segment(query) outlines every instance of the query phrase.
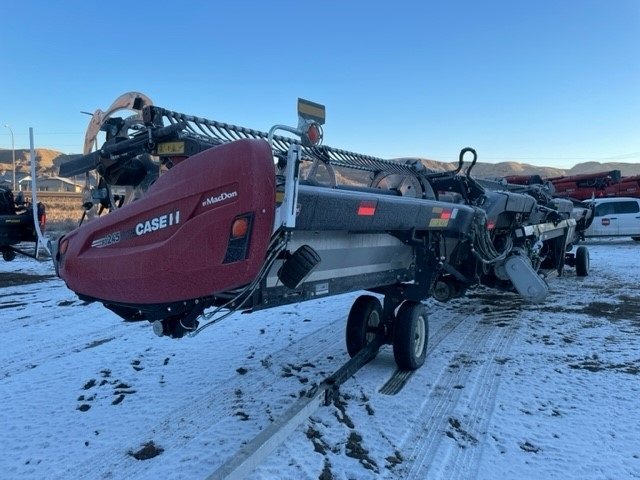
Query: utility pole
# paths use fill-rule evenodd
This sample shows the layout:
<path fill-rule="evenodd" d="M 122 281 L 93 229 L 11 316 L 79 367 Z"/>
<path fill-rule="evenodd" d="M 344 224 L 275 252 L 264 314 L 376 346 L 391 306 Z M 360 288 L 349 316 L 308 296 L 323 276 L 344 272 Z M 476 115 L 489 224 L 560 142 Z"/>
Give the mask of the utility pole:
<path fill-rule="evenodd" d="M 15 193 L 16 189 L 16 170 L 15 155 L 14 134 L 12 128 L 8 125 L 6 124 L 3 126 L 9 129 L 11 135 L 12 153 L 13 176 L 12 188 Z"/>

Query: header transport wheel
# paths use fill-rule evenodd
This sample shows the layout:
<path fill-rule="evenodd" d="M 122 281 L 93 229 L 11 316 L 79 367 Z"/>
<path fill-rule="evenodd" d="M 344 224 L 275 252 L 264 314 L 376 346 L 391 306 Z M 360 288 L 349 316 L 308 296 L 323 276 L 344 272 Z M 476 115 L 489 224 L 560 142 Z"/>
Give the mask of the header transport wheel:
<path fill-rule="evenodd" d="M 10 249 L 6 249 L 2 251 L 2 256 L 5 261 L 10 262 L 8 261 L 12 261 L 15 259 L 16 255 L 15 251 L 14 251 Z"/>
<path fill-rule="evenodd" d="M 346 331 L 346 338 L 347 350 L 350 356 L 353 357 L 374 340 L 382 327 L 383 309 L 380 301 L 376 297 L 369 295 L 363 295 L 358 297 L 352 306 L 347 320 Z"/>
<path fill-rule="evenodd" d="M 579 246 L 576 251 L 575 263 L 576 271 L 576 275 L 581 277 L 588 276 L 590 264 L 590 260 L 588 248 L 584 246 Z"/>
<path fill-rule="evenodd" d="M 400 306 L 395 323 L 393 338 L 393 351 L 396 362 L 400 369 L 409 370 L 415 370 L 424 364 L 426 355 L 428 338 L 428 317 L 426 307 L 419 302 L 407 301 Z"/>

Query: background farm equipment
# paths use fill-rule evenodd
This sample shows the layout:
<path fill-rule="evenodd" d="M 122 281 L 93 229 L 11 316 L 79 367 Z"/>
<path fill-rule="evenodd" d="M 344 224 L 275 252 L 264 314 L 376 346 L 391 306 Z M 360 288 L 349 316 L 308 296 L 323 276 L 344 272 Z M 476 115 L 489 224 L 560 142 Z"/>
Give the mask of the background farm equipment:
<path fill-rule="evenodd" d="M 41 230 L 44 230 L 46 222 L 46 210 L 45 205 L 39 202 L 33 205 L 25 198 L 23 193 L 19 192 L 15 197 L 10 189 L 0 187 L 0 251 L 4 260 L 11 261 L 19 254 L 36 257 L 38 238 L 36 227 L 36 220 Z M 34 243 L 33 252 L 26 250 L 19 245 L 23 243 Z"/>
<path fill-rule="evenodd" d="M 623 177 L 620 170 L 607 171 L 585 174 L 547 178 L 543 180 L 539 175 L 525 176 L 509 176 L 504 178 L 510 183 L 526 185 L 547 183 L 553 186 L 553 192 L 556 197 L 563 197 L 583 201 L 594 198 L 617 197 L 633 197 L 640 198 L 640 175 Z"/>
<path fill-rule="evenodd" d="M 544 278 L 553 275 L 562 276 L 565 264 L 576 267 L 576 273 L 582 277 L 588 274 L 589 259 L 587 247 L 580 247 L 576 254 L 569 253 L 588 224 L 593 211 L 587 207 L 577 209 L 572 201 L 553 197 L 548 186 L 539 178 L 528 178 L 520 184 L 510 184 L 503 179 L 499 181 L 473 179 L 471 175 L 476 157 L 463 174 L 459 174 L 463 165 L 459 165 L 454 175 L 433 179 L 432 184 L 435 191 L 439 192 L 439 198 L 479 207 L 487 214 L 486 228 L 490 231 L 490 241 L 467 248 L 461 245 L 450 247 L 458 251 L 451 256 L 453 262 L 445 267 L 447 273 L 441 276 L 436 286 L 436 298 L 444 300 L 457 296 L 469 286 L 480 284 L 500 289 L 515 290 L 524 298 L 532 302 L 541 302 L 549 292 Z M 483 247 L 484 255 L 478 254 L 478 247 Z"/>

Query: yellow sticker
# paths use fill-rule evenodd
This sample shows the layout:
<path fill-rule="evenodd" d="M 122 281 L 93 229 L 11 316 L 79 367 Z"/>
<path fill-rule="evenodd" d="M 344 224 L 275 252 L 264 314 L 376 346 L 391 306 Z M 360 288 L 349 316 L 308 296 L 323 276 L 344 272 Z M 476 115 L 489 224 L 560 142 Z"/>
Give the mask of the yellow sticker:
<path fill-rule="evenodd" d="M 157 155 L 184 154 L 185 150 L 185 146 L 184 142 L 166 142 L 164 143 L 159 143 L 157 147 Z"/>
<path fill-rule="evenodd" d="M 449 220 L 450 219 L 446 219 L 434 218 L 435 219 L 431 219 L 429 223 L 429 227 L 444 227 L 448 226 Z"/>

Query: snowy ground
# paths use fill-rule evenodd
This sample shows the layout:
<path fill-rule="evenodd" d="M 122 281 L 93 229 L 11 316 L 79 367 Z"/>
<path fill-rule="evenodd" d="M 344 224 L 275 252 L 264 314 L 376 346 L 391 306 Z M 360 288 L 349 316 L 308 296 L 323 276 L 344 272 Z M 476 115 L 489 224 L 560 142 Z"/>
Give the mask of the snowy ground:
<path fill-rule="evenodd" d="M 330 479 L 406 478 L 463 479 L 640 479 L 640 243 L 625 239 L 589 241 L 592 264 L 591 276 L 578 279 L 570 268 L 566 277 L 550 281 L 552 293 L 542 306 L 525 305 L 514 295 L 481 289 L 453 302 L 431 306 L 430 344 L 427 362 L 397 395 L 386 395 L 378 391 L 396 370 L 389 347 L 344 385 L 337 405 L 321 408 L 254 472 L 251 478 Z M 347 358 L 343 341 L 345 317 L 357 293 L 230 318 L 197 336 L 178 341 L 155 337 L 148 323 L 125 323 L 99 305 L 84 305 L 55 276 L 50 263 L 19 259 L 11 263 L 0 263 L 0 415 L 0 478 L 145 478 L 205 478 L 295 401 L 299 394 L 335 370 Z"/>

